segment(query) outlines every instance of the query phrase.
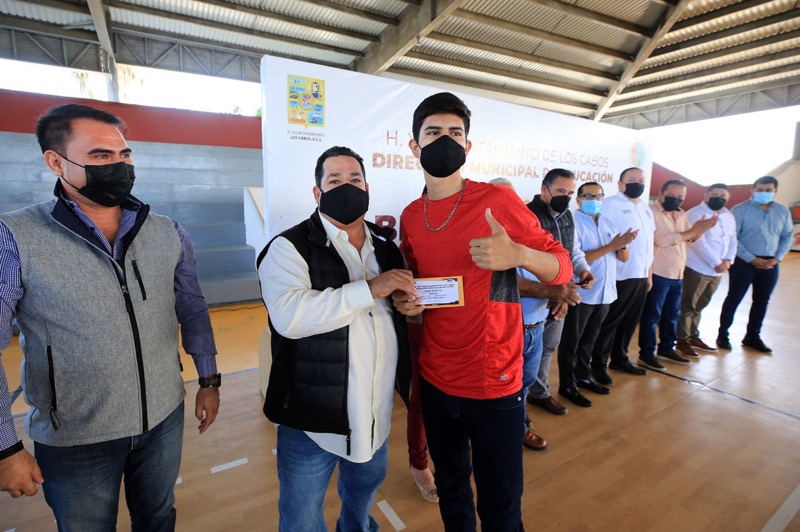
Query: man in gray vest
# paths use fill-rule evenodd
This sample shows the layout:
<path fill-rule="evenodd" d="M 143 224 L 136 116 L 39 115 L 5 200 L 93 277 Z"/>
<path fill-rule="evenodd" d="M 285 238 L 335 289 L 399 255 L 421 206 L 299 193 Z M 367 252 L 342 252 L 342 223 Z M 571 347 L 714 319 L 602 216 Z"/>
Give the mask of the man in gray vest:
<path fill-rule="evenodd" d="M 31 406 L 25 424 L 35 448 L 35 461 L 17 437 L 11 417 L 9 389 L 0 365 L 0 488 L 14 497 L 37 494 L 36 484 L 42 484 L 46 502 L 53 510 L 59 530 L 111 530 L 115 529 L 123 477 L 133 530 L 174 530 L 176 517 L 173 489 L 178 476 L 183 439 L 184 391 L 178 348 L 179 325 L 184 349 L 191 354 L 201 378 L 194 411 L 202 435 L 214 421 L 218 412 L 220 379 L 215 362 L 216 350 L 208 311 L 200 288 L 192 244 L 184 229 L 174 220 L 148 212 L 150 207 L 130 195 L 135 176 L 131 153 L 123 135 L 125 124 L 113 114 L 82 105 L 70 104 L 50 108 L 37 122 L 37 137 L 47 165 L 58 177 L 52 200 L 0 216 L 0 349 L 10 344 L 12 317 L 17 319 L 24 356 L 22 381 L 26 400 Z"/>
<path fill-rule="evenodd" d="M 541 190 L 527 206 L 537 216 L 543 229 L 547 231 L 569 251 L 577 282 L 556 286 L 550 286 L 530 281 L 520 281 L 520 295 L 524 298 L 546 298 L 549 315 L 543 325 L 542 356 L 535 382 L 528 393 L 527 402 L 555 415 L 565 415 L 568 410 L 551 396 L 549 388 L 549 373 L 552 356 L 559 344 L 568 307 L 580 304 L 580 296 L 576 288 L 589 289 L 595 281 L 588 263 L 576 237 L 574 218 L 568 208 L 576 187 L 575 173 L 565 169 L 557 168 L 548 171 L 543 180 Z M 560 388 L 559 394 L 574 402 L 580 400 L 572 393 L 572 388 Z"/>
<path fill-rule="evenodd" d="M 277 467 L 280 484 L 279 507 L 279 531 L 284 532 L 318 531 L 326 528 L 323 510 L 324 499 L 334 467 L 339 469 L 338 490 L 342 502 L 336 530 L 377 530 L 378 526 L 370 514 L 375 495 L 387 472 L 388 440 L 395 387 L 407 404 L 411 370 L 404 317 L 394 309 L 388 297 L 397 290 L 415 294 L 412 273 L 407 269 L 399 249 L 391 240 L 391 231 L 364 220 L 369 204 L 369 192 L 362 158 L 348 147 L 335 146 L 325 151 L 317 160 L 313 192 L 318 208 L 306 220 L 274 237 L 260 254 L 257 263 L 263 299 L 268 310 L 272 341 L 272 363 L 264 407 L 265 416 L 279 425 L 277 439 Z"/>

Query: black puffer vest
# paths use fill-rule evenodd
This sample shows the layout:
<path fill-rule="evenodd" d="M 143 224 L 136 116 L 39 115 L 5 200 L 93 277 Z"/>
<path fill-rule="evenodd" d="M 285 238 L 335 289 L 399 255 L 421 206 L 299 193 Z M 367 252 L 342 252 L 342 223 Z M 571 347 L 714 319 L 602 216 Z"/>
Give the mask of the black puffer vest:
<path fill-rule="evenodd" d="M 267 418 L 274 422 L 304 431 L 348 435 L 350 431 L 347 408 L 348 368 L 349 358 L 348 342 L 349 326 L 325 333 L 295 340 L 283 337 L 275 329 L 270 318 L 269 323 L 272 336 L 272 366 L 263 410 Z M 289 240 L 308 264 L 310 280 L 313 289 L 339 288 L 350 282 L 346 266 L 328 239 L 318 212 L 315 211 L 310 218 L 278 235 Z M 405 317 L 393 309 L 393 318 L 398 344 L 398 359 L 395 387 L 404 402 L 408 404 L 411 371 Z M 381 272 L 405 268 L 403 257 L 398 248 L 390 239 L 390 232 L 366 221 L 371 234 L 376 256 Z M 258 269 L 274 238 L 261 252 L 257 261 Z"/>
<path fill-rule="evenodd" d="M 574 219 L 571 211 L 568 209 L 556 219 L 551 214 L 547 205 L 541 198 L 541 195 L 536 195 L 532 201 L 526 205 L 537 216 L 543 229 L 551 233 L 554 239 L 560 242 L 567 251 L 571 255 L 573 247 L 575 228 Z"/>

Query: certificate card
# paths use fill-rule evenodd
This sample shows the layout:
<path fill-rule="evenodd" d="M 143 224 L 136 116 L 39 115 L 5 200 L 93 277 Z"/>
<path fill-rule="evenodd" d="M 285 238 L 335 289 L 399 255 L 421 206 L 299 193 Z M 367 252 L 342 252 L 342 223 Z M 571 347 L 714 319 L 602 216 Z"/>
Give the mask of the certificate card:
<path fill-rule="evenodd" d="M 424 278 L 414 279 L 415 288 L 418 294 L 422 299 L 422 304 L 428 307 L 434 307 L 438 308 L 464 306 L 464 299 L 463 280 L 462 276 L 456 276 L 452 277 Z"/>

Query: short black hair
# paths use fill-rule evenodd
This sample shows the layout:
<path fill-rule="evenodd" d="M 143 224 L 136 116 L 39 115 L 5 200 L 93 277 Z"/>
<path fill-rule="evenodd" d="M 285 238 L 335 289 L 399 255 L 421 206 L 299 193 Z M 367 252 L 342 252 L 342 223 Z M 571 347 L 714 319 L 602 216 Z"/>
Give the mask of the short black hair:
<path fill-rule="evenodd" d="M 778 186 L 778 181 L 775 177 L 771 176 L 763 176 L 754 181 L 753 188 L 760 184 L 762 185 L 766 185 L 773 184 L 777 190 Z"/>
<path fill-rule="evenodd" d="M 549 188 L 555 180 L 561 177 L 565 178 L 574 179 L 575 177 L 574 173 L 569 170 L 561 168 L 556 168 L 547 172 L 543 180 L 542 186 Z"/>
<path fill-rule="evenodd" d="M 66 146 L 72 137 L 72 120 L 84 118 L 113 125 L 123 133 L 127 131 L 127 126 L 122 119 L 111 113 L 81 104 L 64 104 L 49 108 L 43 115 L 38 118 L 36 129 L 37 140 L 43 153 L 49 150 L 64 153 Z"/>
<path fill-rule="evenodd" d="M 670 179 L 663 184 L 661 188 L 661 193 L 665 192 L 670 186 L 675 185 L 676 185 L 688 188 L 687 184 L 683 180 L 677 179 Z"/>
<path fill-rule="evenodd" d="M 315 170 L 315 179 L 317 187 L 321 186 L 323 174 L 323 165 L 326 160 L 331 157 L 344 156 L 351 157 L 357 160 L 360 166 L 365 183 L 366 181 L 366 175 L 363 158 L 350 148 L 342 146 L 334 146 L 324 151 L 317 160 Z"/>
<path fill-rule="evenodd" d="M 623 170 L 620 175 L 619 180 L 621 182 L 629 171 L 636 170 L 642 170 L 641 168 L 637 167 L 630 167 Z"/>
<path fill-rule="evenodd" d="M 463 120 L 465 137 L 469 135 L 471 113 L 469 109 L 463 101 L 452 93 L 446 92 L 441 92 L 428 97 L 421 102 L 414 112 L 412 126 L 412 132 L 414 140 L 418 141 L 422 125 L 426 118 L 432 115 L 443 114 L 453 114 L 458 116 Z"/>
<path fill-rule="evenodd" d="M 585 183 L 584 183 L 578 188 L 577 195 L 581 196 L 585 187 L 592 186 L 598 186 L 602 189 L 602 185 L 596 182 L 587 182 Z"/>
<path fill-rule="evenodd" d="M 723 183 L 716 183 L 711 185 L 707 188 L 707 192 L 709 192 L 714 189 L 723 189 L 730 192 L 730 190 L 729 186 Z"/>

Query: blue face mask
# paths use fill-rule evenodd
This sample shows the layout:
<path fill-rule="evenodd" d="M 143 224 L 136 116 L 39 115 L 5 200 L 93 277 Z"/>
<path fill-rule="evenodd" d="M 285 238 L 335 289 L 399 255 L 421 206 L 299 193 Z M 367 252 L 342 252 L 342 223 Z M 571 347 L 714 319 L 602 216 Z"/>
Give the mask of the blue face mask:
<path fill-rule="evenodd" d="M 583 200 L 580 209 L 581 211 L 590 216 L 593 216 L 599 213 L 601 209 L 602 202 L 598 200 Z"/>
<path fill-rule="evenodd" d="M 775 194 L 774 192 L 761 191 L 757 191 L 753 193 L 753 198 L 755 202 L 762 205 L 767 204 L 773 201 Z"/>

